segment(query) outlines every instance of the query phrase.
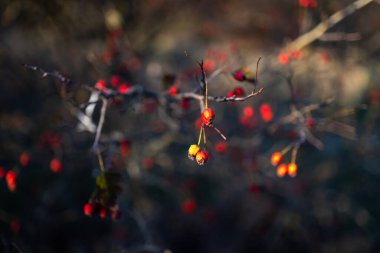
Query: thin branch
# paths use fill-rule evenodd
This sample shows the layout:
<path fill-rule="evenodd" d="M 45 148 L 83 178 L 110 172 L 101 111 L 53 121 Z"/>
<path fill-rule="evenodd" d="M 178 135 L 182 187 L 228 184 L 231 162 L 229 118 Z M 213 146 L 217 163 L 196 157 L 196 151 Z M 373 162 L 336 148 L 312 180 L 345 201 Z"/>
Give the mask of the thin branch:
<path fill-rule="evenodd" d="M 329 18 L 322 22 L 310 31 L 300 36 L 292 42 L 286 46 L 286 49 L 293 51 L 294 50 L 299 50 L 313 42 L 321 37 L 327 30 L 335 25 L 351 14 L 360 9 L 364 7 L 374 0 L 357 0 L 349 5 L 333 14 Z"/>
<path fill-rule="evenodd" d="M 240 101 L 244 101 L 254 96 L 259 95 L 262 91 L 263 93 L 264 88 L 260 88 L 258 91 L 254 92 L 254 91 L 250 93 L 250 94 L 244 97 L 238 97 L 234 96 L 230 97 L 222 96 L 208 96 L 208 100 L 217 102 L 221 102 Z M 177 99 L 190 98 L 198 100 L 204 100 L 204 96 L 202 95 L 191 92 L 184 92 L 186 93 L 181 93 L 174 96 L 172 97 Z"/>
<path fill-rule="evenodd" d="M 95 139 L 92 147 L 93 151 L 95 151 L 97 150 L 100 137 L 103 125 L 104 125 L 105 116 L 108 103 L 107 99 L 102 97 L 102 105 L 100 113 L 100 118 L 97 126 Z"/>
<path fill-rule="evenodd" d="M 221 137 L 222 139 L 226 141 L 227 139 L 225 135 L 216 127 L 214 125 L 210 124 L 209 126 L 215 130 Z"/>
<path fill-rule="evenodd" d="M 72 84 L 74 83 L 73 80 L 65 76 L 59 72 L 58 71 L 48 72 L 41 68 L 36 66 L 25 64 L 23 64 L 24 67 L 38 72 L 42 73 L 42 78 L 46 77 L 47 76 L 51 76 L 55 78 L 59 81 L 64 84 Z"/>

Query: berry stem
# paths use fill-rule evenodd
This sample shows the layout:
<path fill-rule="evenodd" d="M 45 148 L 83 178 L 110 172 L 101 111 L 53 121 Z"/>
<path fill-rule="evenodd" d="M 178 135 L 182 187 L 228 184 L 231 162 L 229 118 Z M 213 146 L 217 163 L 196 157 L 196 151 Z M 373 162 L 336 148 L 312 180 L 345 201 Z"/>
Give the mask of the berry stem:
<path fill-rule="evenodd" d="M 207 141 L 206 140 L 206 133 L 205 129 L 203 129 L 203 134 L 204 144 L 205 146 Z M 202 128 L 204 128 L 203 125 Z"/>
<path fill-rule="evenodd" d="M 283 155 L 287 153 L 293 146 L 293 144 L 289 144 L 289 145 L 284 148 L 284 149 L 280 151 L 281 155 Z"/>
<path fill-rule="evenodd" d="M 296 157 L 298 152 L 299 146 L 300 145 L 296 145 L 293 149 L 292 151 L 291 158 L 291 163 L 295 163 L 296 161 Z"/>
<path fill-rule="evenodd" d="M 227 141 L 227 138 L 226 137 L 218 128 L 211 124 L 210 127 L 211 127 L 220 135 L 223 140 Z"/>
<path fill-rule="evenodd" d="M 103 173 L 105 171 L 104 162 L 99 150 L 98 148 L 97 153 L 97 155 L 100 169 Z"/>
<path fill-rule="evenodd" d="M 204 130 L 203 128 L 204 128 L 202 124 L 200 131 L 198 139 L 198 141 L 197 145 L 200 146 L 201 138 L 202 138 L 202 134 Z"/>

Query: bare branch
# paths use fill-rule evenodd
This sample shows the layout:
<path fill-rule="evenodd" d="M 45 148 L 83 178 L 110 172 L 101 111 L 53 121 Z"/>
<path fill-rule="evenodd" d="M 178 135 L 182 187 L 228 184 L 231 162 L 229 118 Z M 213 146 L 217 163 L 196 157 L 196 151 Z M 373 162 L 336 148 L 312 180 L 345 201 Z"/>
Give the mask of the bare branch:
<path fill-rule="evenodd" d="M 98 149 L 98 145 L 102 129 L 102 128 L 104 124 L 105 116 L 108 103 L 107 99 L 106 99 L 102 97 L 102 105 L 100 114 L 100 118 L 97 126 L 95 139 L 92 148 L 92 150 L 95 151 Z"/>
<path fill-rule="evenodd" d="M 329 17 L 329 18 L 322 22 L 310 31 L 300 36 L 292 42 L 285 47 L 287 48 L 283 51 L 287 51 L 286 49 L 293 51 L 294 50 L 299 50 L 313 42 L 322 36 L 327 30 L 335 25 L 351 14 L 360 9 L 364 7 L 374 0 L 356 0 L 356 1 L 347 6 L 341 10 L 338 11 Z"/>
<path fill-rule="evenodd" d="M 64 84 L 72 84 L 74 83 L 73 80 L 65 76 L 59 72 L 58 71 L 48 72 L 41 68 L 40 67 L 26 64 L 23 64 L 24 67 L 41 73 L 43 78 L 47 76 L 51 76 L 55 78 L 60 82 Z"/>

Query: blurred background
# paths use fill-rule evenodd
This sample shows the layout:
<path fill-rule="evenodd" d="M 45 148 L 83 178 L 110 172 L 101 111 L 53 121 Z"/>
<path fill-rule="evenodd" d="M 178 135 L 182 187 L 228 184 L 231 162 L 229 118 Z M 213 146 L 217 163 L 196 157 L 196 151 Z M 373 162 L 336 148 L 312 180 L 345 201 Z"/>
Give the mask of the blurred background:
<path fill-rule="evenodd" d="M 204 1 L 200 0 L 91 1 L 53 0 L 46 1 L 0 0 L 0 252 L 163 252 L 167 253 L 200 252 L 380 252 L 380 185 L 380 134 L 380 5 L 373 1 L 332 27 L 316 40 L 299 50 L 287 51 L 286 45 L 354 1 L 350 0 L 269 0 Z M 99 184 L 95 182 L 101 173 L 97 157 L 91 149 L 96 134 L 79 126 L 78 118 L 91 94 L 82 85 L 95 86 L 99 80 L 105 80 L 111 89 L 118 89 L 123 85 L 141 87 L 155 94 L 155 99 L 134 95 L 110 99 L 100 143 L 107 170 L 115 174 L 123 191 L 118 194 L 117 204 L 123 214 L 119 220 L 84 215 L 82 206 L 92 199 Z M 244 68 L 247 74 L 255 73 L 259 56 L 258 86 L 263 92 L 242 102 L 209 102 L 216 113 L 215 125 L 229 138 L 226 143 L 211 129 L 207 129 L 207 149 L 211 154 L 210 161 L 202 167 L 187 158 L 187 149 L 198 139 L 200 106 L 197 100 L 178 99 L 177 93 L 193 91 L 199 84 L 200 73 L 196 60 L 204 60 L 206 73 L 209 77 L 209 93 L 213 96 L 239 95 L 236 89 L 248 96 L 254 87 L 251 82 L 238 82 L 231 73 Z M 301 139 L 300 133 L 310 134 L 300 147 L 297 156 L 298 173 L 296 177 L 279 177 L 270 161 L 272 154 Z M 23 64 L 38 66 L 48 71 L 58 71 L 72 79 L 74 83 L 63 85 L 52 77 L 41 78 L 41 73 L 25 68 Z M 315 111 L 305 113 L 305 121 L 287 120 L 290 113 L 319 103 Z M 101 102 L 96 104 L 89 116 L 96 126 L 100 116 Z M 290 154 L 286 154 L 283 161 L 290 163 Z"/>

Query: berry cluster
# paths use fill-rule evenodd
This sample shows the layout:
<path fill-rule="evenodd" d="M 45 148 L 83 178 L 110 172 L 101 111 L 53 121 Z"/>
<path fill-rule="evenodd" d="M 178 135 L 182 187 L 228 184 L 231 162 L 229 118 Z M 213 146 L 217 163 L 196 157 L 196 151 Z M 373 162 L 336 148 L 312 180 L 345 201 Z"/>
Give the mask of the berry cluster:
<path fill-rule="evenodd" d="M 123 95 L 127 94 L 130 90 L 131 86 L 132 85 L 126 82 L 122 82 L 120 76 L 112 76 L 110 80 L 107 82 L 108 81 L 102 79 L 97 81 L 95 85 L 95 89 L 99 90 L 102 94 L 107 95 L 117 92 L 116 93 Z"/>
<path fill-rule="evenodd" d="M 287 175 L 294 177 L 296 176 L 298 171 L 298 167 L 296 163 L 295 163 L 297 151 L 298 151 L 298 146 L 292 147 L 294 146 L 288 146 L 280 152 L 276 152 L 272 154 L 271 159 L 271 163 L 273 166 L 277 166 L 277 168 L 276 172 L 279 177 L 283 177 Z M 285 163 L 281 163 L 283 159 L 283 155 L 287 153 L 291 148 L 292 150 L 292 155 L 291 162 L 288 164 Z"/>
<path fill-rule="evenodd" d="M 117 205 L 109 207 L 106 205 L 101 204 L 99 201 L 90 201 L 86 203 L 85 203 L 83 207 L 84 214 L 87 216 L 92 216 L 96 214 L 100 216 L 99 217 L 103 219 L 107 217 L 109 217 L 113 220 L 115 221 L 120 219 L 122 214 L 120 210 Z"/>
<path fill-rule="evenodd" d="M 204 150 L 200 150 L 202 149 L 196 144 L 192 144 L 188 150 L 188 155 L 189 159 L 194 160 L 196 161 L 198 165 L 203 165 L 208 161 L 210 157 L 210 153 Z"/>

